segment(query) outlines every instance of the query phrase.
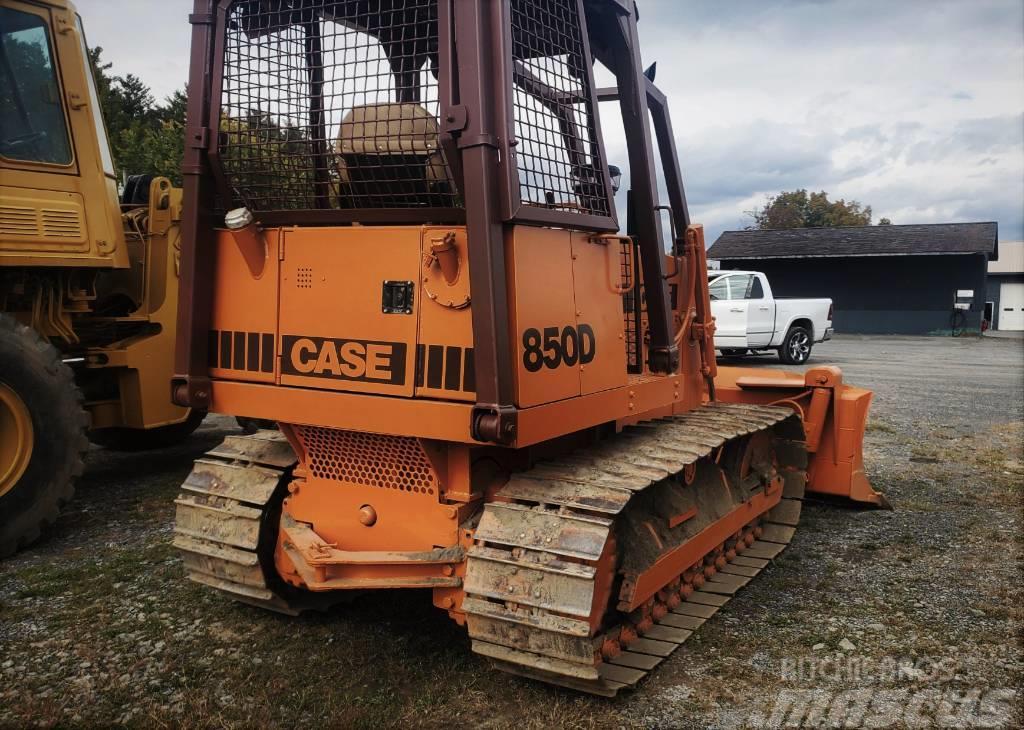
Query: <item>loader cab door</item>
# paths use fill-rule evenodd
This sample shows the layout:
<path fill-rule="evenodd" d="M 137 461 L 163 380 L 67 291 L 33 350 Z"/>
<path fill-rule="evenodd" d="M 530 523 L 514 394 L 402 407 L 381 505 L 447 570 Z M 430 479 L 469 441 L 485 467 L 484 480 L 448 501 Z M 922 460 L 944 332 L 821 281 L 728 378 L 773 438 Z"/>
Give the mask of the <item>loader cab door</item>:
<path fill-rule="evenodd" d="M 114 171 L 81 25 L 76 15 L 62 9 L 48 9 L 26 3 L 5 0 L 0 8 L 0 196 L 4 210 L 0 218 L 0 264 L 17 257 L 19 265 L 64 266 L 71 260 L 87 265 L 127 266 Z"/>

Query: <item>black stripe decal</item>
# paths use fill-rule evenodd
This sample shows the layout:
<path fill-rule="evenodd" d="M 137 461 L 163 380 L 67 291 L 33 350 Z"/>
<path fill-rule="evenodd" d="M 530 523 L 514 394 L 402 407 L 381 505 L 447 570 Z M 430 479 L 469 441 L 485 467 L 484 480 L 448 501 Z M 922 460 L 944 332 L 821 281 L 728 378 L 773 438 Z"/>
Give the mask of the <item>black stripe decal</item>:
<path fill-rule="evenodd" d="M 235 332 L 233 335 L 233 369 L 238 370 L 245 370 L 245 332 Z"/>
<path fill-rule="evenodd" d="M 422 387 L 424 382 L 424 373 L 425 345 L 419 344 L 416 349 L 415 376 L 415 387 Z"/>
<path fill-rule="evenodd" d="M 274 334 L 261 334 L 260 370 L 265 373 L 272 373 L 274 370 L 273 362 L 274 352 Z"/>
<path fill-rule="evenodd" d="M 464 366 L 463 391 L 472 392 L 476 391 L 475 376 L 475 371 L 474 348 L 466 348 L 464 351 Z"/>
<path fill-rule="evenodd" d="M 210 330 L 208 334 L 208 356 L 207 361 L 208 367 L 213 368 L 217 367 L 218 363 L 219 349 L 219 332 L 216 330 Z"/>
<path fill-rule="evenodd" d="M 444 347 L 439 345 L 430 345 L 428 349 L 428 359 L 426 371 L 427 388 L 440 389 L 442 385 L 444 351 Z"/>
<path fill-rule="evenodd" d="M 446 347 L 445 364 L 444 387 L 447 390 L 459 391 L 461 379 L 462 348 L 456 347 Z"/>
<path fill-rule="evenodd" d="M 220 351 L 219 368 L 230 369 L 231 365 L 231 356 L 232 334 L 230 331 L 221 331 L 220 336 Z"/>
<path fill-rule="evenodd" d="M 259 333 L 247 333 L 246 369 L 254 372 L 258 371 L 259 365 Z"/>

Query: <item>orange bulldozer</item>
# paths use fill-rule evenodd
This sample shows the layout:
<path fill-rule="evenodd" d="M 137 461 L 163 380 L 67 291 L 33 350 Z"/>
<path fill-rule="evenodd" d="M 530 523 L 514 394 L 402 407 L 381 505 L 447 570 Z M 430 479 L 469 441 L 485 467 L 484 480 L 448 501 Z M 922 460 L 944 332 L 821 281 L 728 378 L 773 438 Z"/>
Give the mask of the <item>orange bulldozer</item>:
<path fill-rule="evenodd" d="M 814 367 L 804 374 L 716 367 L 702 227 L 690 221 L 665 97 L 642 66 L 633 0 L 196 0 L 193 25 L 176 373 L 171 388 L 177 404 L 277 423 L 278 429 L 231 437 L 196 462 L 178 497 L 175 536 L 190 578 L 246 603 L 288 613 L 328 606 L 354 590 L 429 588 L 435 605 L 467 628 L 473 649 L 504 671 L 609 697 L 639 681 L 787 547 L 808 493 L 884 506 L 864 475 L 861 448 L 871 393 L 844 383 L 837 367 Z M 628 190 L 618 192 L 623 173 L 606 159 L 600 117 L 621 115 L 628 166 Z M 594 84 L 597 66 L 616 79 L 613 87 Z M 668 201 L 657 198 L 660 171 Z"/>

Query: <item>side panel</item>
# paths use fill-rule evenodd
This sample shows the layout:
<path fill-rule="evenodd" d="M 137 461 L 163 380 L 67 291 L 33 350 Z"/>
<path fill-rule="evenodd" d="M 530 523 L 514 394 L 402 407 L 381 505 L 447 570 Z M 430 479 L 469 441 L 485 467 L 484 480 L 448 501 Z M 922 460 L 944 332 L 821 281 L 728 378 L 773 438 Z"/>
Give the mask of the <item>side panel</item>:
<path fill-rule="evenodd" d="M 289 228 L 283 235 L 279 329 L 281 353 L 281 385 L 403 396 L 413 396 L 418 315 L 422 300 L 420 238 L 420 227 Z M 384 284 L 411 288 L 412 304 L 396 312 L 384 311 Z"/>
<path fill-rule="evenodd" d="M 774 344 L 781 344 L 792 323 L 798 319 L 809 319 L 813 325 L 813 335 L 815 341 L 821 341 L 828 326 L 827 316 L 830 300 L 824 299 L 793 299 L 783 298 L 775 300 L 776 306 L 776 318 Z"/>
<path fill-rule="evenodd" d="M 217 234 L 214 261 L 214 284 L 209 351 L 210 376 L 216 378 L 273 383 L 275 378 L 275 325 L 277 321 L 279 246 L 280 230 L 272 229 L 264 233 L 267 246 L 266 266 L 261 273 L 251 271 L 230 233 L 221 230 Z"/>
<path fill-rule="evenodd" d="M 419 330 L 415 358 L 415 393 L 417 397 L 474 402 L 476 398 L 470 282 L 468 267 L 468 245 L 465 228 L 425 228 L 422 235 L 421 266 L 418 288 L 422 293 L 419 309 Z M 457 273 L 453 281 L 448 281 L 433 253 L 434 247 L 442 245 L 448 235 L 454 235 L 454 258 L 457 262 Z"/>
<path fill-rule="evenodd" d="M 622 294 L 617 290 L 622 287 L 620 265 L 620 244 L 616 240 L 598 239 L 584 232 L 575 232 L 571 235 L 573 276 L 576 310 L 576 342 L 570 334 L 566 341 L 571 347 L 564 348 L 563 358 L 578 361 L 580 377 L 581 393 L 585 395 L 626 384 L 627 376 Z"/>
<path fill-rule="evenodd" d="M 577 320 L 574 298 L 571 235 L 567 230 L 517 226 L 508 233 L 506 243 L 506 260 L 509 282 L 512 327 L 511 344 L 515 361 L 516 405 L 524 408 L 580 395 L 579 364 L 569 364 L 561 354 L 561 339 L 566 328 L 575 328 Z"/>

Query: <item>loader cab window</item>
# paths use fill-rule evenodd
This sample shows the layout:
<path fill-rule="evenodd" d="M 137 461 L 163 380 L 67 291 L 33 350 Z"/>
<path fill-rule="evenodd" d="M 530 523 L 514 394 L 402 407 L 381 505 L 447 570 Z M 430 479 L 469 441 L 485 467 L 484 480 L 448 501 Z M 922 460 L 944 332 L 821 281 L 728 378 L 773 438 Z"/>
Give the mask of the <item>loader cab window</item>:
<path fill-rule="evenodd" d="M 76 16 L 76 22 L 81 42 L 81 47 L 83 62 L 87 71 L 87 81 L 90 101 L 94 110 L 101 110 L 96 83 L 95 73 L 92 67 L 85 35 L 80 16 Z M 97 113 L 95 121 L 101 161 L 103 171 L 109 177 L 115 177 L 115 171 L 105 121 L 101 114 Z"/>
<path fill-rule="evenodd" d="M 73 161 L 52 48 L 46 23 L 37 15 L 8 8 L 0 8 L 0 155 L 13 160 L 68 165 Z"/>

